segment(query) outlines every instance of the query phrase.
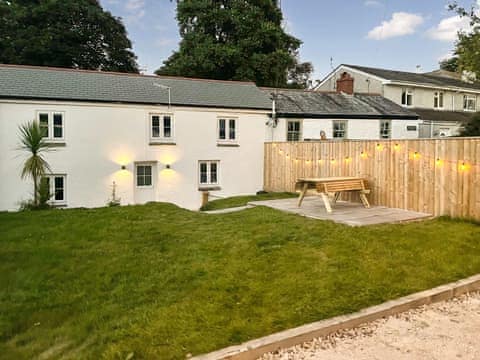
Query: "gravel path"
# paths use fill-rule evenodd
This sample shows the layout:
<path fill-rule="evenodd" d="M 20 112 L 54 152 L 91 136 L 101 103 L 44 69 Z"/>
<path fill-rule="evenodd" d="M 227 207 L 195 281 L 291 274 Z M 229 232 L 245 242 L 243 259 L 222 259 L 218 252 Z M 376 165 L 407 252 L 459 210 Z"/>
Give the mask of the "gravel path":
<path fill-rule="evenodd" d="M 311 359 L 332 360 L 397 359 L 406 360 L 417 359 L 421 360 L 436 359 L 480 359 L 480 293 L 473 293 L 448 301 L 426 306 L 391 317 L 373 322 L 356 329 L 341 331 L 324 338 L 317 339 L 295 347 L 264 355 L 261 360 L 276 360 Z"/>

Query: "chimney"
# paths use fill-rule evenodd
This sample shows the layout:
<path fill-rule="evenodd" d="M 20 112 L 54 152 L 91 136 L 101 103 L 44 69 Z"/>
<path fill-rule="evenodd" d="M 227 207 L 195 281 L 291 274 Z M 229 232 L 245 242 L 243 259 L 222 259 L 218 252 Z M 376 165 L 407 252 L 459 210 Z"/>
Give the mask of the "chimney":
<path fill-rule="evenodd" d="M 351 95 L 354 93 L 354 79 L 351 75 L 346 72 L 343 72 L 340 77 L 337 81 L 337 89 L 336 87 L 337 92 L 342 92 Z"/>

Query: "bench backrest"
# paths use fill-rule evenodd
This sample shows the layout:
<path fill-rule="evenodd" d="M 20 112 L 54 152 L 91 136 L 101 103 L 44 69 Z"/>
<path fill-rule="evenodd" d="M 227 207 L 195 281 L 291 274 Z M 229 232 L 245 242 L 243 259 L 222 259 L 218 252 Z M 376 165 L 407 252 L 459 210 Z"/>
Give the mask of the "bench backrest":
<path fill-rule="evenodd" d="M 364 181 L 361 179 L 354 179 L 350 180 L 345 180 L 329 182 L 321 183 L 317 184 L 317 191 L 322 192 L 328 193 L 332 193 L 344 191 L 353 191 L 366 190 Z"/>

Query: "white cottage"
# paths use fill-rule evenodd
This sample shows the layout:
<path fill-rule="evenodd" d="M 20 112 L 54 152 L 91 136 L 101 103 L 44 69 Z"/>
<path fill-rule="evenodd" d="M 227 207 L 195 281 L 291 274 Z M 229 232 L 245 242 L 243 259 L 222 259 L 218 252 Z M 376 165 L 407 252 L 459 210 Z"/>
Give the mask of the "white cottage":
<path fill-rule="evenodd" d="M 271 110 L 270 98 L 252 83 L 135 75 L 22 66 L 0 65 L 0 210 L 16 210 L 21 200 L 32 198 L 32 184 L 19 178 L 26 154 L 17 150 L 19 143 L 19 126 L 34 119 L 44 128 L 47 140 L 53 148 L 46 156 L 52 170 L 50 183 L 54 205 L 69 207 L 101 207 L 109 201 L 114 183 L 122 204 L 137 204 L 152 201 L 171 202 L 188 209 L 199 209 L 203 192 L 209 191 L 212 196 L 228 196 L 254 193 L 263 188 L 263 146 L 266 126 Z"/>

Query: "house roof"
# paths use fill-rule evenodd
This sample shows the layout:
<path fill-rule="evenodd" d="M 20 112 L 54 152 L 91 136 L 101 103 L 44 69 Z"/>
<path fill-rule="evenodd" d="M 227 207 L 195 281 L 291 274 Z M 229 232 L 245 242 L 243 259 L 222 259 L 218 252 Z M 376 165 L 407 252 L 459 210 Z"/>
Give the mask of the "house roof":
<path fill-rule="evenodd" d="M 168 104 L 168 91 L 167 86 L 171 88 L 171 105 L 248 109 L 271 110 L 271 102 L 267 96 L 251 82 L 220 81 L 174 77 L 153 76 L 133 74 L 103 72 L 42 67 L 7 65 L 0 65 L 0 98 L 86 101 L 118 103 Z"/>
<path fill-rule="evenodd" d="M 384 69 L 376 68 L 354 65 L 342 64 L 343 66 L 358 70 L 387 80 L 410 83 L 415 83 L 438 87 L 447 87 L 462 88 L 476 90 L 480 90 L 480 83 L 469 83 L 456 78 L 430 74 L 432 73 L 416 73 Z"/>
<path fill-rule="evenodd" d="M 363 119 L 367 118 L 388 119 L 417 119 L 418 115 L 408 109 L 402 107 L 378 94 L 359 94 L 349 95 L 342 93 L 311 91 L 276 89 L 271 89 L 263 88 L 265 92 L 276 98 L 276 111 L 278 116 L 291 117 L 330 118 L 336 118 Z"/>
<path fill-rule="evenodd" d="M 444 122 L 455 122 L 464 123 L 470 120 L 474 113 L 470 112 L 460 111 L 453 111 L 437 110 L 421 108 L 414 108 L 413 111 L 419 115 L 422 120 L 426 120 Z"/>

